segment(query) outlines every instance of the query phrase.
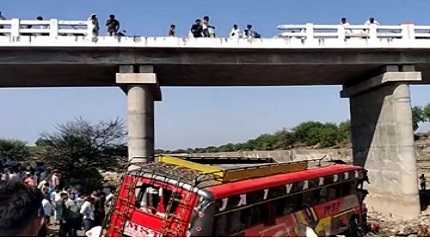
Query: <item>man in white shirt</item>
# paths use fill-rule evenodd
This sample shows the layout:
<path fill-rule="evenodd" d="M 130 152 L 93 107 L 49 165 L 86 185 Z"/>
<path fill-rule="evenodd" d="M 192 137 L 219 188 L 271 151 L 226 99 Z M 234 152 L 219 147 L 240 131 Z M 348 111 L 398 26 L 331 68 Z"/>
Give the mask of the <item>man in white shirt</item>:
<path fill-rule="evenodd" d="M 49 200 L 45 198 L 42 201 L 42 205 L 45 218 L 46 224 L 49 225 L 51 215 L 52 217 L 53 215 L 53 207 Z"/>
<path fill-rule="evenodd" d="M 86 201 L 82 204 L 80 211 L 80 212 L 83 216 L 83 221 L 84 229 L 85 231 L 89 231 L 94 225 L 94 210 L 95 212 L 94 205 L 94 200 L 92 197 L 88 197 Z"/>
<path fill-rule="evenodd" d="M 365 23 L 365 25 L 376 24 L 376 25 L 380 25 L 381 24 L 377 21 L 376 21 L 374 17 L 370 17 Z"/>
<path fill-rule="evenodd" d="M 231 30 L 229 34 L 229 38 L 234 39 L 238 39 L 242 37 L 241 34 L 241 32 L 237 24 L 234 24 L 232 29 Z"/>

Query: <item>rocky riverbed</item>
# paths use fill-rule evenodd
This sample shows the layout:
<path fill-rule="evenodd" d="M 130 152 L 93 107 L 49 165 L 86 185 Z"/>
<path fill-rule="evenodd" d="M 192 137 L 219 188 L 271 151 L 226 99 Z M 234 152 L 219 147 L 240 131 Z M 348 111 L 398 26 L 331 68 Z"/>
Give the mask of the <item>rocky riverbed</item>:
<path fill-rule="evenodd" d="M 391 217 L 382 215 L 382 214 L 375 212 L 368 212 L 368 223 L 371 225 L 372 231 L 365 236 L 409 236 L 430 237 L 430 211 L 424 211 L 419 218 L 411 220 L 396 220 Z"/>

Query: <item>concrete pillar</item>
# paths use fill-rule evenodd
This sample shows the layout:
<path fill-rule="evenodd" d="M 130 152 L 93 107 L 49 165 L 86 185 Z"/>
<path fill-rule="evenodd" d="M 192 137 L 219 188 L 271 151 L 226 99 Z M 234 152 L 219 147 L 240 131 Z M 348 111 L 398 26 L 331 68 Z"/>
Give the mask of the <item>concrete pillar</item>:
<path fill-rule="evenodd" d="M 128 145 L 129 159 L 132 163 L 151 162 L 154 158 L 154 102 L 151 90 L 149 86 L 141 85 L 130 85 L 127 92 L 128 106 Z"/>
<path fill-rule="evenodd" d="M 367 187 L 369 194 L 367 198 L 368 208 L 396 218 L 409 219 L 417 217 L 420 213 L 417 179 L 416 158 L 414 144 L 414 138 L 412 126 L 412 118 L 409 85 L 405 82 L 421 80 L 421 73 L 411 72 L 386 72 L 386 73 L 354 86 L 344 87 L 343 95 L 350 98 L 351 123 L 354 165 L 364 166 L 368 171 L 370 183 Z M 354 88 L 361 90 L 355 92 Z"/>
<path fill-rule="evenodd" d="M 134 73 L 134 66 L 130 65 L 126 65 L 124 66 L 120 66 L 120 72 L 117 76 L 117 83 L 124 85 L 123 89 L 127 95 L 128 142 L 128 150 L 130 165 L 129 170 L 133 170 L 137 169 L 139 164 L 154 161 L 154 101 L 159 99 L 155 99 L 154 85 L 156 85 L 156 78 L 152 66 L 139 66 L 139 73 Z"/>

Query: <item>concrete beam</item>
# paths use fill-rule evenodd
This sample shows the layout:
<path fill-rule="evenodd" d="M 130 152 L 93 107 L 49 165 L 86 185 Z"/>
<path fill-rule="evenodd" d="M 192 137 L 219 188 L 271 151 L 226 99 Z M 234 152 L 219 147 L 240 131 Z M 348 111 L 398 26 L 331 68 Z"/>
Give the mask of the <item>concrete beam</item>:
<path fill-rule="evenodd" d="M 422 72 L 386 72 L 379 75 L 366 80 L 352 86 L 347 86 L 349 87 L 344 86 L 340 94 L 341 98 L 346 98 L 354 96 L 384 85 L 388 83 L 397 82 L 417 82 L 422 81 Z"/>
<path fill-rule="evenodd" d="M 156 75 L 155 73 L 117 73 L 116 76 L 116 83 L 119 84 L 157 84 L 157 80 Z"/>
<path fill-rule="evenodd" d="M 138 73 L 134 72 L 134 65 L 120 65 L 120 72 L 116 74 L 116 82 L 126 94 L 128 90 L 127 86 L 132 85 L 147 85 L 151 89 L 154 101 L 162 101 L 162 94 L 160 86 L 157 79 L 157 75 L 154 72 L 153 66 L 149 65 L 143 65 L 139 66 Z M 121 72 L 121 69 L 126 69 L 127 72 Z"/>

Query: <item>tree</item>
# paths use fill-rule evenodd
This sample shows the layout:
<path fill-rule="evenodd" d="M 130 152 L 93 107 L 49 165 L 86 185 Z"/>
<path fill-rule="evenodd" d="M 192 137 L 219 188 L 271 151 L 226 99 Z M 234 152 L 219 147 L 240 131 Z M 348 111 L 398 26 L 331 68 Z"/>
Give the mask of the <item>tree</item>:
<path fill-rule="evenodd" d="M 430 121 L 430 104 L 427 104 L 423 109 L 423 114 L 426 121 Z"/>
<path fill-rule="evenodd" d="M 424 122 L 426 121 L 426 117 L 425 112 L 422 108 L 418 106 L 414 106 L 412 109 L 412 116 L 413 130 L 416 131 L 419 127 L 419 123 Z M 427 104 L 426 109 L 427 107 L 429 108 L 427 110 L 430 115 L 430 108 Z"/>
<path fill-rule="evenodd" d="M 126 159 L 127 149 L 124 144 L 125 136 L 124 124 L 121 120 L 117 119 L 113 121 L 103 122 L 92 124 L 78 117 L 75 121 L 62 124 L 57 126 L 57 132 L 48 134 L 44 134 L 37 140 L 36 144 L 38 148 L 37 154 L 39 159 L 46 162 L 50 166 L 60 171 L 66 181 L 76 181 L 84 185 L 88 188 L 92 188 L 99 184 L 101 180 L 97 170 L 114 170 L 121 167 L 121 160 Z"/>
<path fill-rule="evenodd" d="M 308 145 L 314 145 L 320 142 L 320 133 L 322 128 L 324 128 L 324 124 L 323 124 L 319 122 L 312 121 L 308 121 L 300 124 L 292 130 L 294 130 L 295 137 L 298 142 L 307 144 Z"/>
<path fill-rule="evenodd" d="M 282 130 L 275 133 L 275 135 L 277 135 L 278 140 L 274 146 L 275 149 L 288 149 L 292 147 L 296 141 L 294 134 L 295 133 L 290 132 L 285 129 Z"/>
<path fill-rule="evenodd" d="M 318 140 L 321 147 L 330 147 L 336 145 L 341 139 L 338 128 L 335 124 L 330 123 L 326 123 L 323 127 L 319 129 L 318 136 Z"/>
<path fill-rule="evenodd" d="M 338 129 L 340 138 L 340 142 L 349 142 L 351 138 L 351 124 L 349 120 L 347 121 L 346 121 L 339 123 Z"/>
<path fill-rule="evenodd" d="M 19 162 L 27 160 L 30 158 L 30 148 L 25 144 L 27 143 L 18 140 L 14 140 L 0 139 L 0 159 L 16 161 Z"/>

